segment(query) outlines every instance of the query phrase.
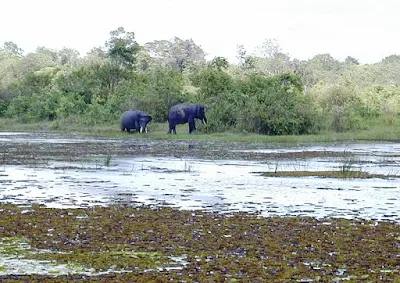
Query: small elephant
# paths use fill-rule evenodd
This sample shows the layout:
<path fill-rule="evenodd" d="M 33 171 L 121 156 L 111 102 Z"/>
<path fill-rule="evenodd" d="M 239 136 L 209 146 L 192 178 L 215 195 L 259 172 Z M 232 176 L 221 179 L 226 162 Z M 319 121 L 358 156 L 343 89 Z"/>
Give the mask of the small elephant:
<path fill-rule="evenodd" d="M 168 134 L 172 133 L 176 134 L 176 124 L 182 124 L 189 123 L 189 134 L 196 130 L 195 123 L 195 118 L 200 119 L 203 124 L 207 124 L 207 119 L 205 115 L 205 107 L 200 105 L 194 104 L 189 104 L 183 103 L 172 106 L 169 112 L 168 119 L 169 125 L 169 129 Z"/>
<path fill-rule="evenodd" d="M 137 110 L 129 110 L 125 112 L 124 112 L 121 117 L 121 131 L 123 131 L 127 130 L 128 133 L 131 133 L 131 130 L 134 129 L 138 132 L 143 133 L 141 132 L 146 132 L 147 134 L 147 125 L 152 119 L 152 117 L 144 112 Z"/>

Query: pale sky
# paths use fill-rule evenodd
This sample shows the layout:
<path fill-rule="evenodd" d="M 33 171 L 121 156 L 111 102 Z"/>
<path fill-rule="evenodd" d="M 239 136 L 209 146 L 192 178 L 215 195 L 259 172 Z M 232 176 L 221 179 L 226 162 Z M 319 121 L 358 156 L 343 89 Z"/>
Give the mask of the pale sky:
<path fill-rule="evenodd" d="M 170 39 L 175 36 L 184 39 L 193 39 L 196 44 L 202 47 L 210 59 L 216 56 L 223 56 L 232 62 L 237 55 L 237 44 L 243 44 L 249 54 L 266 39 L 276 39 L 283 52 L 294 58 L 305 60 L 319 54 L 328 53 L 336 59 L 343 60 L 349 55 L 364 63 L 375 63 L 390 55 L 400 55 L 400 0 L 210 0 L 108 0 L 2 0 L 0 4 L 0 46 L 6 41 L 12 41 L 26 52 L 34 52 L 38 45 L 58 50 L 64 47 L 76 49 L 83 56 L 94 47 L 103 46 L 110 37 L 109 32 L 121 26 L 127 31 L 134 32 L 138 43 L 142 45 L 148 41 Z"/>

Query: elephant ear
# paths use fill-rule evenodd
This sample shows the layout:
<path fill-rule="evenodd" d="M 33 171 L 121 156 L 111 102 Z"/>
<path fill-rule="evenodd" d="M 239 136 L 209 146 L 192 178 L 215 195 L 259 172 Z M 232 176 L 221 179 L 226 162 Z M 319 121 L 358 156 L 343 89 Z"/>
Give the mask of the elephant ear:
<path fill-rule="evenodd" d="M 148 120 L 149 123 L 152 119 L 152 116 L 151 116 L 147 114 L 142 114 L 140 117 L 140 119 L 144 119 Z"/>
<path fill-rule="evenodd" d="M 202 108 L 202 106 L 198 105 L 197 104 L 196 111 L 196 117 L 200 117 L 201 112 Z"/>

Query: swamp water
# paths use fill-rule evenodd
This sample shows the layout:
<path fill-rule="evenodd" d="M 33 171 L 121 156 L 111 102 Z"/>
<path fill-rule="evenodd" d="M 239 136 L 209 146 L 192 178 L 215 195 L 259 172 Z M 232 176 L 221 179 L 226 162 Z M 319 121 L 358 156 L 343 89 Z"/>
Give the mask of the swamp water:
<path fill-rule="evenodd" d="M 84 139 L 22 134 L 0 133 L 0 144 L 3 149 L 3 165 L 0 158 L 0 201 L 19 204 L 39 203 L 51 207 L 82 207 L 120 203 L 136 205 L 164 205 L 191 210 L 198 209 L 225 212 L 246 211 L 267 216 L 297 216 L 361 218 L 400 221 L 400 143 L 380 143 L 308 145 L 285 147 L 251 144 L 247 150 L 246 144 L 225 144 L 208 146 L 191 145 L 194 149 L 190 152 L 191 143 L 172 140 L 167 141 Z M 345 162 L 350 162 L 351 170 L 392 176 L 388 178 L 355 179 L 310 177 L 263 177 L 259 172 L 282 171 L 339 171 Z M 14 164 L 4 164 L 27 146 L 32 150 L 22 154 Z M 242 159 L 224 159 L 225 154 L 218 156 L 218 145 L 222 152 L 232 153 Z M 89 149 L 87 154 L 75 153 L 82 150 L 82 143 Z M 165 142 L 174 145 L 173 149 L 165 148 Z M 212 160 L 209 150 L 215 153 Z M 313 153 L 309 159 L 306 152 Z M 260 158 L 260 154 L 265 154 L 265 159 Z M 304 156 L 298 157 L 300 151 Z"/>

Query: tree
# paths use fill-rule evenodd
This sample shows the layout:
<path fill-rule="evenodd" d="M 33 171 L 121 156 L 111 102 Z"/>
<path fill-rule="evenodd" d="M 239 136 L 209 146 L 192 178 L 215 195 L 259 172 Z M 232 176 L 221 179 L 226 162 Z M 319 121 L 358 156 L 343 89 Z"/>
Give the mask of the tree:
<path fill-rule="evenodd" d="M 127 67 L 133 67 L 136 61 L 136 56 L 140 48 L 140 47 L 135 40 L 134 32 L 125 32 L 124 27 L 119 27 L 118 29 L 110 32 L 111 37 L 105 44 L 107 49 L 107 53 L 111 60 L 115 62 L 119 65 Z"/>
<path fill-rule="evenodd" d="M 130 72 L 132 72 L 135 66 L 137 56 L 141 48 L 135 40 L 134 32 L 126 32 L 123 27 L 119 27 L 118 29 L 110 32 L 111 37 L 105 44 L 110 62 L 102 65 L 102 67 L 108 74 L 108 82 L 109 92 L 112 93 L 114 92 L 117 85 L 123 78 L 128 76 Z M 107 96 L 104 98 L 107 99 Z"/>
<path fill-rule="evenodd" d="M 271 57 L 263 58 L 259 58 L 257 59 L 256 68 L 261 71 L 269 75 L 275 75 L 287 73 L 294 72 L 294 67 L 288 55 L 283 53 L 276 53 Z"/>
<path fill-rule="evenodd" d="M 305 85 L 305 87 L 311 87 L 315 85 L 318 81 L 318 78 L 313 71 L 313 69 L 309 67 L 309 65 L 307 61 L 301 61 L 295 58 L 292 62 L 293 69 L 293 73 L 299 76 L 302 80 Z"/>
<path fill-rule="evenodd" d="M 349 56 L 347 56 L 345 60 L 345 64 L 348 65 L 358 65 L 360 64 L 358 60 L 353 57 Z"/>
<path fill-rule="evenodd" d="M 388 56 L 383 59 L 382 58 L 382 63 L 389 64 L 400 64 L 400 55 L 392 55 Z"/>
<path fill-rule="evenodd" d="M 8 86 L 10 84 L 16 80 L 17 78 L 15 72 L 16 66 L 18 66 L 20 61 L 21 61 L 21 58 L 11 53 L 10 52 L 0 48 L 0 98 L 8 97 L 9 96 L 4 93 L 4 91 Z"/>
<path fill-rule="evenodd" d="M 126 67 L 133 68 L 136 62 L 136 57 L 140 49 L 139 44 L 135 41 L 135 37 L 134 32 L 126 32 L 123 27 L 119 27 L 118 29 L 110 32 L 111 38 L 106 42 L 105 47 L 106 45 L 108 55 L 113 62 L 120 66 L 124 66 Z"/>
<path fill-rule="evenodd" d="M 172 40 L 158 40 L 151 42 L 145 44 L 144 47 L 149 53 L 151 57 L 158 60 L 162 66 L 171 68 L 182 72 L 191 65 L 198 63 L 205 63 L 205 54 L 201 47 L 196 45 L 192 39 L 188 40 L 183 40 L 175 36 Z"/>
<path fill-rule="evenodd" d="M 341 63 L 337 60 L 332 57 L 331 55 L 326 53 L 327 54 L 319 54 L 315 56 L 310 60 L 309 61 L 312 66 L 322 71 L 331 71 L 333 72 L 338 71 L 342 69 Z"/>
<path fill-rule="evenodd" d="M 58 52 L 58 55 L 60 60 L 60 64 L 63 65 L 67 65 L 71 66 L 76 65 L 79 60 L 79 52 L 76 50 L 68 48 L 64 48 Z"/>
<path fill-rule="evenodd" d="M 13 55 L 18 57 L 22 57 L 23 50 L 17 46 L 18 45 L 11 41 L 6 41 L 8 42 L 4 42 L 3 46 L 3 50 Z"/>
<path fill-rule="evenodd" d="M 258 53 L 260 57 L 267 58 L 272 58 L 276 57 L 280 54 L 284 54 L 282 52 L 282 50 L 278 43 L 276 39 L 275 39 L 267 38 L 269 39 L 265 39 L 261 46 L 258 47 Z"/>
<path fill-rule="evenodd" d="M 237 57 L 239 61 L 240 66 L 244 69 L 247 70 L 252 70 L 254 69 L 256 64 L 256 60 L 254 56 L 248 55 L 243 45 L 238 45 L 237 48 Z"/>
<path fill-rule="evenodd" d="M 34 53 L 30 53 L 20 59 L 19 64 L 14 67 L 13 71 L 16 77 L 22 77 L 30 73 L 34 72 L 39 71 L 44 68 L 60 66 L 60 62 L 58 52 L 52 50 L 44 47 L 38 47 Z"/>
<path fill-rule="evenodd" d="M 226 69 L 229 67 L 229 63 L 227 59 L 223 57 L 221 57 L 217 56 L 219 57 L 214 57 L 210 64 L 210 66 L 219 70 Z"/>

